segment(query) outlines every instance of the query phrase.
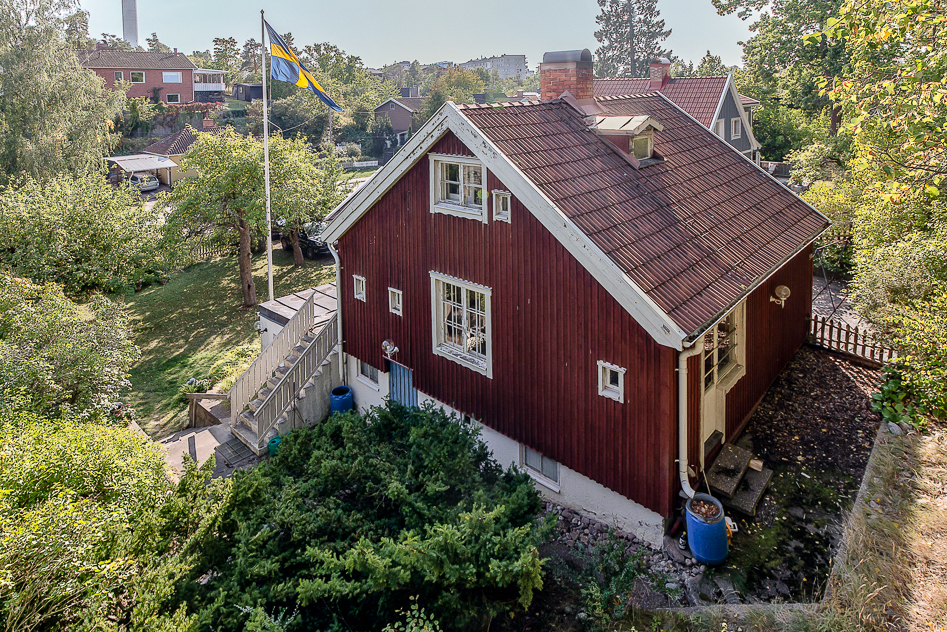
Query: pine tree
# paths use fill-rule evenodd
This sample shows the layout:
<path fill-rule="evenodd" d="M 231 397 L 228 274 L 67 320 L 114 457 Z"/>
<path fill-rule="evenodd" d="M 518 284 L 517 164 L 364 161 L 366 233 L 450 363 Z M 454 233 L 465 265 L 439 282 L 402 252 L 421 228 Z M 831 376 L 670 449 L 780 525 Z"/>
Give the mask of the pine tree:
<path fill-rule="evenodd" d="M 657 6 L 657 0 L 597 0 L 602 12 L 596 19 L 599 28 L 594 35 L 601 45 L 596 52 L 597 60 L 596 75 L 600 77 L 642 77 L 648 75 L 648 64 L 652 58 L 671 55 L 669 51 L 661 47 L 661 43 L 671 34 L 671 30 L 666 28 Z"/>

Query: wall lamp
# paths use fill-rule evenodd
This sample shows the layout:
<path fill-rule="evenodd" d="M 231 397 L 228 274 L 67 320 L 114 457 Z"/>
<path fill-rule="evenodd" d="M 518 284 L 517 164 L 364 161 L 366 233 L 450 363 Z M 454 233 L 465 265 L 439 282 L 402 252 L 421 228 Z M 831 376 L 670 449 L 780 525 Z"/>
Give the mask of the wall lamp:
<path fill-rule="evenodd" d="M 393 340 L 387 339 L 382 342 L 382 349 L 388 359 L 391 360 L 393 355 L 399 351 L 398 347 L 394 345 Z"/>
<path fill-rule="evenodd" d="M 785 301 L 790 297 L 791 293 L 790 289 L 784 285 L 779 285 L 774 289 L 775 296 L 770 296 L 770 302 L 774 302 L 779 304 L 782 309 L 785 305 Z"/>

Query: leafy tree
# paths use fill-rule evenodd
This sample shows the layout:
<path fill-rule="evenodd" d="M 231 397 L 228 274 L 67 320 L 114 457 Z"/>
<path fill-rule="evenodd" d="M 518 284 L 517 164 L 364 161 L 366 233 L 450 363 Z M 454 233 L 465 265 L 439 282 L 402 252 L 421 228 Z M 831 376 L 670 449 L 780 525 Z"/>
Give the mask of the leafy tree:
<path fill-rule="evenodd" d="M 101 40 L 105 42 L 109 50 L 120 50 L 127 51 L 136 50 L 136 48 L 127 41 L 122 38 L 112 34 L 102 33 Z"/>
<path fill-rule="evenodd" d="M 91 49 L 95 47 L 95 40 L 89 36 L 89 12 L 84 10 L 78 10 L 65 18 L 65 32 L 66 46 L 71 50 L 76 50 Z"/>
<path fill-rule="evenodd" d="M 8 184 L 11 178 L 23 172 L 41 179 L 65 172 L 79 174 L 101 169 L 101 159 L 114 140 L 107 125 L 124 104 L 124 94 L 105 89 L 104 81 L 93 73 L 82 70 L 74 52 L 67 50 L 65 18 L 74 7 L 69 0 L 10 0 L 0 14 L 0 114 L 0 185 Z"/>
<path fill-rule="evenodd" d="M 213 68 L 225 71 L 225 80 L 227 84 L 231 84 L 234 80 L 235 74 L 240 70 L 241 60 L 240 52 L 236 39 L 232 37 L 226 38 L 218 38 L 213 38 Z"/>
<path fill-rule="evenodd" d="M 665 21 L 661 19 L 656 0 L 597 0 L 601 11 L 596 20 L 599 27 L 595 34 L 596 39 L 601 45 L 596 51 L 596 76 L 609 78 L 624 77 L 640 77 L 648 75 L 650 60 L 657 57 L 667 57 L 670 53 L 660 45 L 671 33 L 671 29 L 665 29 Z"/>
<path fill-rule="evenodd" d="M 198 68 L 211 68 L 213 64 L 213 57 L 209 49 L 204 51 L 193 51 L 188 57 Z"/>
<path fill-rule="evenodd" d="M 434 82 L 424 106 L 418 115 L 420 124 L 427 120 L 436 113 L 445 102 L 450 101 L 457 103 L 473 103 L 473 94 L 483 92 L 484 85 L 479 73 L 457 66 L 453 66 Z"/>
<path fill-rule="evenodd" d="M 715 76 L 725 76 L 729 74 L 731 69 L 723 63 L 722 58 L 716 55 L 712 55 L 708 49 L 705 55 L 698 64 L 696 70 L 696 76 L 710 77 Z"/>
<path fill-rule="evenodd" d="M 167 46 L 159 41 L 156 32 L 153 32 L 150 37 L 145 40 L 148 45 L 148 51 L 155 52 L 169 52 L 172 50 Z"/>
<path fill-rule="evenodd" d="M 294 431 L 283 439 L 278 456 L 253 469 L 234 473 L 232 490 L 215 523 L 192 545 L 198 558 L 165 612 L 185 603 L 195 614 L 195 624 L 222 630 L 243 630 L 247 620 L 242 608 L 259 608 L 268 613 L 300 611 L 287 625 L 287 630 L 381 630 L 418 595 L 417 603 L 439 621 L 450 621 L 452 629 L 487 628 L 491 619 L 531 603 L 533 591 L 542 587 L 542 564 L 536 546 L 542 533 L 535 519 L 541 504 L 528 475 L 513 468 L 503 471 L 480 440 L 476 427 L 433 408 L 406 408 L 394 403 L 363 416 L 352 413 L 332 416 L 321 425 Z M 219 575 L 203 585 L 194 580 L 213 568 Z"/>
<path fill-rule="evenodd" d="M 274 101 L 269 109 L 270 129 L 291 138 L 301 134 L 309 142 L 317 146 L 322 144 L 329 124 L 329 110 L 316 96 L 307 90 L 301 90 L 288 97 Z M 257 116 L 257 108 L 253 109 L 252 114 L 256 129 L 262 133 L 262 106 Z M 255 124 L 258 119 L 259 125 Z"/>
<path fill-rule="evenodd" d="M 671 76 L 684 77 L 688 77 L 695 76 L 695 67 L 693 61 L 680 58 L 673 54 L 670 58 L 672 63 L 671 65 L 670 72 Z"/>
<path fill-rule="evenodd" d="M 262 57 L 262 45 L 253 38 L 249 38 L 244 44 L 241 50 L 241 69 L 249 72 L 256 73 L 260 72 L 260 64 Z"/>
<path fill-rule="evenodd" d="M 18 274 L 39 283 L 59 283 L 69 296 L 84 297 L 96 291 L 123 292 L 136 286 L 159 280 L 164 257 L 156 244 L 160 222 L 158 209 L 145 209 L 137 190 L 111 186 L 98 174 L 76 177 L 65 175 L 52 180 L 42 181 L 27 178 L 0 193 L 0 261 Z"/>

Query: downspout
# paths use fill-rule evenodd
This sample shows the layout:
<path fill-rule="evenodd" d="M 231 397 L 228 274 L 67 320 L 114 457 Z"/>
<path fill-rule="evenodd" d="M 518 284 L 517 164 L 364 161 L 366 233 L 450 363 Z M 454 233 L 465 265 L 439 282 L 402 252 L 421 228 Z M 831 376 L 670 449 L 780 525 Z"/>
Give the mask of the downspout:
<path fill-rule="evenodd" d="M 342 295 L 341 272 L 341 263 L 334 243 L 326 243 L 335 261 L 336 273 L 336 283 L 337 305 L 336 315 L 337 321 L 337 332 L 339 351 L 339 361 L 340 383 L 344 385 L 346 383 L 345 356 L 343 349 L 342 324 Z"/>
<path fill-rule="evenodd" d="M 688 359 L 701 352 L 701 348 L 696 341 L 688 348 L 679 353 L 678 380 L 679 449 L 679 473 L 683 494 L 692 499 L 696 492 L 689 484 L 687 444 L 688 416 L 687 398 L 688 394 Z"/>

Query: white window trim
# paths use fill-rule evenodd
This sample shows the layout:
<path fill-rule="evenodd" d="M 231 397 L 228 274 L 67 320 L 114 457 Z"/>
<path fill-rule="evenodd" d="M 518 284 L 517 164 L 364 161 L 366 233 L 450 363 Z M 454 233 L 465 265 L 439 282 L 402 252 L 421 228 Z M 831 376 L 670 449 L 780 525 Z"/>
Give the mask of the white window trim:
<path fill-rule="evenodd" d="M 180 94 L 174 93 L 170 94 L 166 94 L 166 102 L 169 103 L 180 104 L 181 102 Z M 177 97 L 177 101 L 171 101 L 170 99 L 172 96 Z"/>
<path fill-rule="evenodd" d="M 183 83 L 183 72 L 179 71 L 162 71 L 162 83 Z M 177 80 L 168 80 L 166 75 L 177 75 Z"/>
<path fill-rule="evenodd" d="M 129 79 L 131 83 L 136 84 L 142 84 L 146 83 L 146 76 L 144 71 L 130 71 L 129 75 L 130 79 Z M 134 81 L 133 77 L 135 73 L 140 73 L 142 77 L 142 81 Z"/>
<path fill-rule="evenodd" d="M 512 196 L 509 191 L 499 190 L 492 190 L 493 200 L 492 199 L 493 208 L 493 217 L 494 221 L 502 221 L 507 223 L 511 223 L 511 213 L 512 209 L 511 204 Z M 499 214 L 497 210 L 498 206 L 497 201 L 502 198 L 506 198 L 507 202 L 507 210 L 506 214 Z"/>
<path fill-rule="evenodd" d="M 487 224 L 487 199 L 486 190 L 488 179 L 488 172 L 486 166 L 479 160 L 473 157 L 466 156 L 429 153 L 431 213 L 439 213 L 469 219 L 475 219 Z M 465 206 L 439 201 L 440 193 L 439 170 L 439 164 L 445 162 L 463 165 L 480 166 L 482 175 L 483 204 L 479 211 Z"/>
<path fill-rule="evenodd" d="M 744 300 L 729 313 L 724 318 L 733 314 L 734 318 L 734 329 L 737 337 L 733 361 L 731 365 L 722 376 L 717 375 L 714 387 L 727 394 L 746 373 L 746 300 Z M 701 361 L 702 388 L 704 388 L 703 383 L 703 356 L 702 352 Z M 710 390 L 710 386 L 704 390 Z"/>
<path fill-rule="evenodd" d="M 526 462 L 526 449 L 532 449 L 522 444 L 519 451 L 520 455 L 520 468 L 526 472 L 534 481 L 556 493 L 560 493 L 561 489 L 561 485 L 530 466 Z M 561 481 L 562 470 L 560 462 L 550 459 L 556 462 L 557 474 Z"/>
<path fill-rule="evenodd" d="M 731 139 L 738 139 L 742 137 L 742 121 L 741 117 L 731 118 Z"/>
<path fill-rule="evenodd" d="M 403 316 L 403 291 L 390 287 L 388 287 L 389 297 L 389 310 L 390 312 L 399 316 Z M 396 307 L 393 299 L 396 294 L 398 298 L 398 306 Z"/>
<path fill-rule="evenodd" d="M 483 375 L 491 379 L 493 378 L 492 353 L 492 292 L 491 288 L 430 270 L 431 285 L 432 352 L 436 355 L 450 360 Z M 440 324 L 438 315 L 440 299 L 438 292 L 438 282 L 445 282 L 460 286 L 466 289 L 471 289 L 485 294 L 486 337 L 486 355 L 485 366 L 480 366 L 478 361 L 464 357 L 461 353 L 446 349 L 439 343 L 439 334 Z"/>
<path fill-rule="evenodd" d="M 378 382 L 374 382 L 361 373 L 361 360 L 356 360 L 355 367 L 356 381 L 376 391 L 380 392 L 380 386 Z"/>
<path fill-rule="evenodd" d="M 624 402 L 624 378 L 626 369 L 604 361 L 599 360 L 597 363 L 598 383 L 598 395 L 606 397 L 615 400 L 623 404 Z M 603 378 L 604 369 L 615 371 L 619 373 L 619 384 L 617 392 L 608 384 L 607 384 Z"/>
<path fill-rule="evenodd" d="M 113 77 L 114 75 L 114 80 L 115 82 L 119 82 L 124 81 L 124 71 L 115 71 Z"/>
<path fill-rule="evenodd" d="M 354 298 L 363 302 L 366 302 L 367 284 L 365 277 L 353 274 L 353 284 Z M 359 283 L 361 283 L 361 294 L 359 291 Z"/>

